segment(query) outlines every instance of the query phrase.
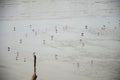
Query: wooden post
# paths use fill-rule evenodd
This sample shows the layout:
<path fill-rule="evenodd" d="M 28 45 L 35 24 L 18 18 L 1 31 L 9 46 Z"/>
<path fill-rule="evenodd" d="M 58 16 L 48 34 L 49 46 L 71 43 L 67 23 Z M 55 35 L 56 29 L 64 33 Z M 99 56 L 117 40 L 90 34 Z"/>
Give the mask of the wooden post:
<path fill-rule="evenodd" d="M 35 52 L 33 53 L 34 57 L 34 73 L 36 73 L 36 57 Z"/>
<path fill-rule="evenodd" d="M 36 57 L 35 52 L 33 52 L 34 60 L 34 74 L 33 72 L 32 80 L 36 80 L 37 79 L 36 70 Z"/>

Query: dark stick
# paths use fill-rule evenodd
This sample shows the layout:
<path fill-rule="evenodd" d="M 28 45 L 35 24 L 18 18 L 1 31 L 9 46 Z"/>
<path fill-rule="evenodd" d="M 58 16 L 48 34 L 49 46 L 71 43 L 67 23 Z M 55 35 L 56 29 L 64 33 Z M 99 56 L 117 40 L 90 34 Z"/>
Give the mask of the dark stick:
<path fill-rule="evenodd" d="M 34 73 L 32 77 L 32 80 L 36 80 L 37 79 L 36 70 L 36 57 L 35 52 L 33 52 L 34 60 Z"/>
<path fill-rule="evenodd" d="M 34 57 L 34 71 L 36 74 L 36 57 L 35 52 L 33 53 Z"/>

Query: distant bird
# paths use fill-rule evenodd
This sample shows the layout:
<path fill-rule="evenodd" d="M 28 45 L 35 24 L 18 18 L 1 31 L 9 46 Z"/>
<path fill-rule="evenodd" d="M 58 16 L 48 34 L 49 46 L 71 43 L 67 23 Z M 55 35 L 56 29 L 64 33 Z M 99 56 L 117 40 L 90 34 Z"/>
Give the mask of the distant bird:
<path fill-rule="evenodd" d="M 98 32 L 97 34 L 99 37 L 100 33 L 100 32 Z"/>
<path fill-rule="evenodd" d="M 91 64 L 93 64 L 93 60 L 91 60 Z"/>
<path fill-rule="evenodd" d="M 55 53 L 55 58 L 57 61 L 58 57 L 57 59 L 58 55 L 56 54 Z"/>
<path fill-rule="evenodd" d="M 43 44 L 45 44 L 45 40 L 43 40 Z"/>
<path fill-rule="evenodd" d="M 26 58 L 24 58 L 24 62 L 26 62 Z"/>
<path fill-rule="evenodd" d="M 30 25 L 30 29 L 32 27 L 31 23 Z"/>
<path fill-rule="evenodd" d="M 79 68 L 79 62 L 77 62 L 77 68 Z"/>
<path fill-rule="evenodd" d="M 14 31 L 16 31 L 16 27 L 14 27 Z"/>
<path fill-rule="evenodd" d="M 33 32 L 36 30 L 32 29 Z"/>
<path fill-rule="evenodd" d="M 84 36 L 84 33 L 81 33 L 81 36 Z"/>
<path fill-rule="evenodd" d="M 58 30 L 56 25 L 55 28 L 56 33 L 58 33 Z"/>
<path fill-rule="evenodd" d="M 85 29 L 88 29 L 88 26 L 86 24 Z"/>
<path fill-rule="evenodd" d="M 100 29 L 105 30 L 106 28 L 106 26 L 104 24 L 103 27 Z"/>
<path fill-rule="evenodd" d="M 80 42 L 82 42 L 82 39 L 80 39 Z"/>
<path fill-rule="evenodd" d="M 19 56 L 19 52 L 17 52 L 17 56 Z"/>
<path fill-rule="evenodd" d="M 51 37 L 51 40 L 53 40 L 53 34 Z"/>
<path fill-rule="evenodd" d="M 22 44 L 22 39 L 21 40 L 20 38 L 19 43 Z"/>
<path fill-rule="evenodd" d="M 8 51 L 10 51 L 10 47 L 8 47 Z"/>
<path fill-rule="evenodd" d="M 18 60 L 18 56 L 16 56 L 16 60 Z"/>

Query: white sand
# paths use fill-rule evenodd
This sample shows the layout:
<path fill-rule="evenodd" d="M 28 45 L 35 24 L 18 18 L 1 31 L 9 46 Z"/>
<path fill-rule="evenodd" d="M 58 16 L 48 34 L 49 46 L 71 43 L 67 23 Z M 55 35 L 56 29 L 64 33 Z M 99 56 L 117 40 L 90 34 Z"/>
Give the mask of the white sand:
<path fill-rule="evenodd" d="M 0 80 L 30 80 L 32 76 L 33 72 L 33 52 L 36 52 L 37 60 L 37 76 L 38 76 L 37 80 L 119 80 L 119 75 L 120 75 L 119 71 L 120 57 L 119 51 L 120 52 L 119 46 L 120 42 L 120 36 L 119 32 L 120 28 L 118 25 L 118 21 L 116 20 L 111 19 L 107 20 L 102 20 L 103 22 L 98 22 L 102 19 L 96 21 L 96 19 L 91 20 L 93 21 L 87 22 L 88 26 L 88 30 L 83 27 L 87 24 L 84 24 L 86 20 L 84 19 L 73 19 L 71 20 L 53 20 L 31 21 L 8 21 L 0 22 L 2 25 L 0 32 L 1 37 L 0 42 L 1 44 L 0 49 L 1 53 L 0 58 L 0 72 L 1 78 Z M 101 30 L 102 25 L 103 27 L 103 23 L 104 21 L 106 26 L 106 30 Z M 117 28 L 118 29 L 114 29 L 113 25 L 109 24 L 106 22 L 114 23 L 114 24 Z M 17 50 L 19 54 L 18 60 L 16 60 Z M 58 32 L 57 34 L 55 31 L 55 26 L 57 26 Z M 33 28 L 36 32 L 37 30 L 37 35 L 35 35 L 35 32 L 31 32 Z M 8 45 L 11 49 L 9 52 L 7 51 Z M 22 44 L 18 43 L 21 38 L 22 40 Z M 54 35 L 53 40 L 51 40 L 51 35 Z M 17 31 L 13 31 L 15 25 Z M 56 61 L 55 57 L 56 53 L 58 55 Z M 83 38 L 81 35 L 82 31 L 84 34 Z M 98 37 L 97 32 L 101 32 L 99 36 Z M 63 30 L 63 29 L 67 24 L 67 28 Z M 45 40 L 45 44 L 43 44 L 43 40 Z M 24 58 L 26 58 L 26 62 L 24 62 Z M 31 23 L 32 27 L 30 28 L 29 24 L 30 25 Z M 84 46 L 82 46 L 83 41 L 84 42 Z M 82 42 L 80 42 L 80 39 L 82 39 Z M 78 23 L 82 21 L 83 23 Z M 25 36 L 27 33 L 27 37 Z"/>

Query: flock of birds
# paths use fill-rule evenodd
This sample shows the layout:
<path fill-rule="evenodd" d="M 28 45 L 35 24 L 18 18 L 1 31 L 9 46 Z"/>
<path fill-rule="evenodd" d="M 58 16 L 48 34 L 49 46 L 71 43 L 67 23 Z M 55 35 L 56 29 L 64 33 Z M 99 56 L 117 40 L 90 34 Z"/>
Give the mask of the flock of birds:
<path fill-rule="evenodd" d="M 32 28 L 32 25 L 30 25 L 28 26 L 32 29 L 31 30 L 35 35 L 36 36 L 39 34 L 37 33 L 39 32 L 35 31 L 36 30 Z M 82 38 L 79 39 L 79 40 L 83 48 L 85 45 L 85 44 Z M 59 32 L 59 28 L 58 30 L 57 26 L 53 27 L 55 28 L 54 31 L 57 35 Z M 19 60 L 19 51 L 17 51 L 16 54 L 16 60 Z M 101 28 L 101 30 L 105 31 L 106 30 L 106 26 L 104 24 Z M 60 54 L 55 54 L 54 56 L 55 60 L 57 60 L 59 55 Z M 85 35 L 84 31 L 83 33 L 82 31 L 80 34 L 81 37 L 84 37 Z M 54 35 L 51 35 L 50 37 L 50 41 L 51 39 L 53 42 L 54 38 Z M 64 31 L 68 29 L 68 26 L 64 26 L 63 29 Z M 19 39 L 19 44 L 22 44 L 23 42 L 23 40 L 21 39 Z M 13 27 L 13 31 L 16 32 L 17 28 L 18 27 Z M 8 47 L 8 52 L 12 51 L 11 50 L 11 48 L 9 45 Z M 44 42 L 41 44 L 45 45 L 46 44 L 46 40 L 41 41 Z M 85 28 L 83 29 L 86 29 L 87 31 L 88 27 L 87 25 L 83 27 Z M 102 34 L 99 32 L 96 34 L 99 36 Z M 27 60 L 25 57 L 23 61 L 26 62 Z M 28 37 L 28 34 L 25 34 L 26 38 Z M 79 65 L 81 64 L 77 63 L 77 67 L 79 67 Z M 91 64 L 93 64 L 93 60 L 91 60 Z M 117 27 L 114 27 L 114 29 L 117 29 Z M 120 24 L 119 22 L 119 26 L 120 28 Z"/>

